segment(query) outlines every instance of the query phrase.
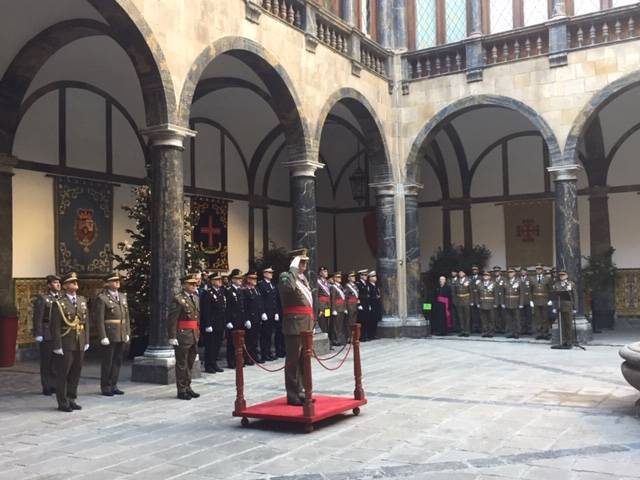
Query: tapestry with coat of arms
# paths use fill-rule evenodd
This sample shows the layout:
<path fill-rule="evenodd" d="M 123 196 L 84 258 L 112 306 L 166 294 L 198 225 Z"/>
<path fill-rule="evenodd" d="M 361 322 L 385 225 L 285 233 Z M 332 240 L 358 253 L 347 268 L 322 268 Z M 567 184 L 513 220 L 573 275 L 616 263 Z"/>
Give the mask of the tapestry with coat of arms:
<path fill-rule="evenodd" d="M 107 273 L 111 270 L 113 207 L 113 185 L 105 183 L 67 177 L 55 177 L 55 195 L 56 269 L 62 273 L 74 271 L 83 276 L 97 275 Z"/>
<path fill-rule="evenodd" d="M 199 197 L 195 196 L 190 198 L 193 227 L 192 237 L 192 241 L 196 244 L 200 246 L 206 257 L 207 268 L 219 271 L 226 271 L 229 269 L 228 254 L 228 209 L 229 201 L 205 197 Z"/>

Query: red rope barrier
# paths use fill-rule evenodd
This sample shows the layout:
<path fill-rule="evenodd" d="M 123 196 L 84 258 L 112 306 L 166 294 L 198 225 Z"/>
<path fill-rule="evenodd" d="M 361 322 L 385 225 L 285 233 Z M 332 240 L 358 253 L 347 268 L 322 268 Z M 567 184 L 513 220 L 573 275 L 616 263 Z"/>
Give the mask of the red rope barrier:
<path fill-rule="evenodd" d="M 261 369 L 270 373 L 275 373 L 281 371 L 285 368 L 285 365 L 279 368 L 275 369 L 269 369 L 265 367 L 260 363 L 255 360 L 247 349 L 245 343 L 243 346 L 244 351 L 251 360 Z"/>
<path fill-rule="evenodd" d="M 333 368 L 327 367 L 320 358 L 316 355 L 315 351 L 311 351 L 314 357 L 322 367 L 329 371 L 336 371 L 342 367 L 346 361 L 351 351 L 351 342 L 347 351 L 344 357 L 340 362 L 337 367 Z"/>
<path fill-rule="evenodd" d="M 347 349 L 348 344 L 346 342 L 346 344 L 342 346 L 342 347 L 338 352 L 331 355 L 327 357 L 321 358 L 319 359 L 323 361 L 330 360 L 336 357 L 343 352 L 346 347 Z"/>

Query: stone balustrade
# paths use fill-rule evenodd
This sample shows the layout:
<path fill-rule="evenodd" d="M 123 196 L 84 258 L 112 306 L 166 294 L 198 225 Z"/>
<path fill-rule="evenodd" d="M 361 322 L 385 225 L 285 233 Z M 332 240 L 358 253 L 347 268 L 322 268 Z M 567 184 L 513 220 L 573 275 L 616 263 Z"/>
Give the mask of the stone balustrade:
<path fill-rule="evenodd" d="M 384 77 L 387 77 L 387 69 L 388 71 L 387 62 L 390 57 L 390 53 L 381 47 L 376 43 L 365 37 L 360 38 L 360 62 L 364 67 L 373 72 Z"/>
<path fill-rule="evenodd" d="M 640 14 L 640 10 L 637 5 L 617 8 L 582 16 L 570 18 L 567 34 L 567 43 L 570 49 L 579 49 L 638 38 L 637 27 Z"/>
<path fill-rule="evenodd" d="M 456 73 L 462 72 L 466 69 L 465 52 L 465 48 L 464 43 L 460 43 L 450 44 L 414 52 L 404 57 L 406 73 L 410 79 L 429 78 Z"/>
<path fill-rule="evenodd" d="M 304 7 L 303 3 L 296 0 L 261 0 L 261 5 L 264 10 L 269 13 L 287 23 L 298 28 L 303 28 L 303 17 Z"/>
<path fill-rule="evenodd" d="M 544 25 L 534 27 L 525 28 L 503 33 L 484 37 L 482 43 L 483 48 L 484 64 L 488 66 L 513 61 L 523 60 L 547 54 L 549 50 L 549 37 L 548 30 Z"/>
<path fill-rule="evenodd" d="M 340 26 L 335 22 L 331 20 L 328 16 L 324 16 L 317 12 L 316 17 L 316 29 L 315 33 L 318 41 L 342 54 L 348 54 L 349 50 L 350 33 L 348 29 Z"/>

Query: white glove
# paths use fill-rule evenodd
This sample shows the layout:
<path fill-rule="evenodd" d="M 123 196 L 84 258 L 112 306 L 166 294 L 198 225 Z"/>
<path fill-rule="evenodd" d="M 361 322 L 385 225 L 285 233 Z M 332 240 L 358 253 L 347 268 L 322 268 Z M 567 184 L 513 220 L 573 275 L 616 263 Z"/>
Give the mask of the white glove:
<path fill-rule="evenodd" d="M 279 321 L 280 317 L 279 319 L 279 315 L 277 312 L 274 316 L 274 320 L 277 321 Z"/>
<path fill-rule="evenodd" d="M 553 304 L 553 303 L 550 299 L 547 303 L 548 306 L 552 306 Z"/>
<path fill-rule="evenodd" d="M 268 319 L 268 317 L 266 313 L 263 313 L 261 317 L 262 322 L 263 321 L 267 321 Z"/>
<path fill-rule="evenodd" d="M 532 301 L 530 301 L 530 307 L 533 308 L 534 308 L 534 302 Z"/>
<path fill-rule="evenodd" d="M 552 313 L 555 314 L 557 313 L 557 311 L 554 307 L 554 309 L 552 309 Z"/>
<path fill-rule="evenodd" d="M 369 311 L 373 310 L 372 309 L 371 305 L 370 307 L 369 305 Z"/>
<path fill-rule="evenodd" d="M 226 325 L 226 328 L 230 330 L 234 329 L 233 328 L 233 324 L 230 322 L 229 321 Z"/>
<path fill-rule="evenodd" d="M 519 305 L 519 309 L 523 309 L 524 307 L 524 305 Z"/>
<path fill-rule="evenodd" d="M 574 310 L 572 311 L 574 315 L 575 314 L 577 313 L 577 310 Z"/>
<path fill-rule="evenodd" d="M 63 355 L 63 349 L 61 348 L 57 349 L 55 349 L 54 348 L 53 353 L 59 355 Z"/>
<path fill-rule="evenodd" d="M 470 303 L 471 308 L 472 307 L 476 305 L 474 303 Z"/>
<path fill-rule="evenodd" d="M 125 343 L 128 343 L 130 340 L 130 336 L 128 335 L 126 335 L 125 339 Z"/>
<path fill-rule="evenodd" d="M 333 316 L 337 316 L 338 315 L 337 311 L 334 310 L 332 313 Z"/>
<path fill-rule="evenodd" d="M 244 325 L 246 329 L 251 329 L 252 324 L 251 323 L 249 320 L 247 320 Z"/>
<path fill-rule="evenodd" d="M 168 340 L 169 345 L 174 346 L 178 346 L 179 344 L 177 339 L 173 338 Z"/>
<path fill-rule="evenodd" d="M 213 329 L 210 325 L 209 327 L 206 327 L 205 332 L 210 333 L 214 332 L 213 331 Z"/>
<path fill-rule="evenodd" d="M 358 305 L 358 310 L 362 311 L 363 310 L 363 306 L 362 305 Z"/>
<path fill-rule="evenodd" d="M 105 337 L 106 338 L 102 338 L 100 343 L 104 346 L 108 346 L 110 344 L 109 339 Z"/>
<path fill-rule="evenodd" d="M 44 336 L 36 336 L 35 338 L 36 342 L 40 343 L 44 340 L 43 337 Z"/>
<path fill-rule="evenodd" d="M 89 348 L 90 346 L 89 344 L 85 344 L 84 349 L 85 353 Z"/>
<path fill-rule="evenodd" d="M 505 309 L 507 307 L 505 306 L 507 305 L 503 304 L 502 303 L 501 308 Z"/>
<path fill-rule="evenodd" d="M 493 308 L 496 309 L 499 307 L 496 305 L 494 305 Z"/>

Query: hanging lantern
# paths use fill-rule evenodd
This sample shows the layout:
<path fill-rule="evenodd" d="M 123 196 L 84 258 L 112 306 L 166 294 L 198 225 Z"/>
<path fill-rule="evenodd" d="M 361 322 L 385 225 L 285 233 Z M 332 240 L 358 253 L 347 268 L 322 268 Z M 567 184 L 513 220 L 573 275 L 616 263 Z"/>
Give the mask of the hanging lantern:
<path fill-rule="evenodd" d="M 363 203 L 366 197 L 367 183 L 367 176 L 365 172 L 358 165 L 352 174 L 349 178 L 350 183 L 352 192 L 352 196 L 359 206 Z"/>

